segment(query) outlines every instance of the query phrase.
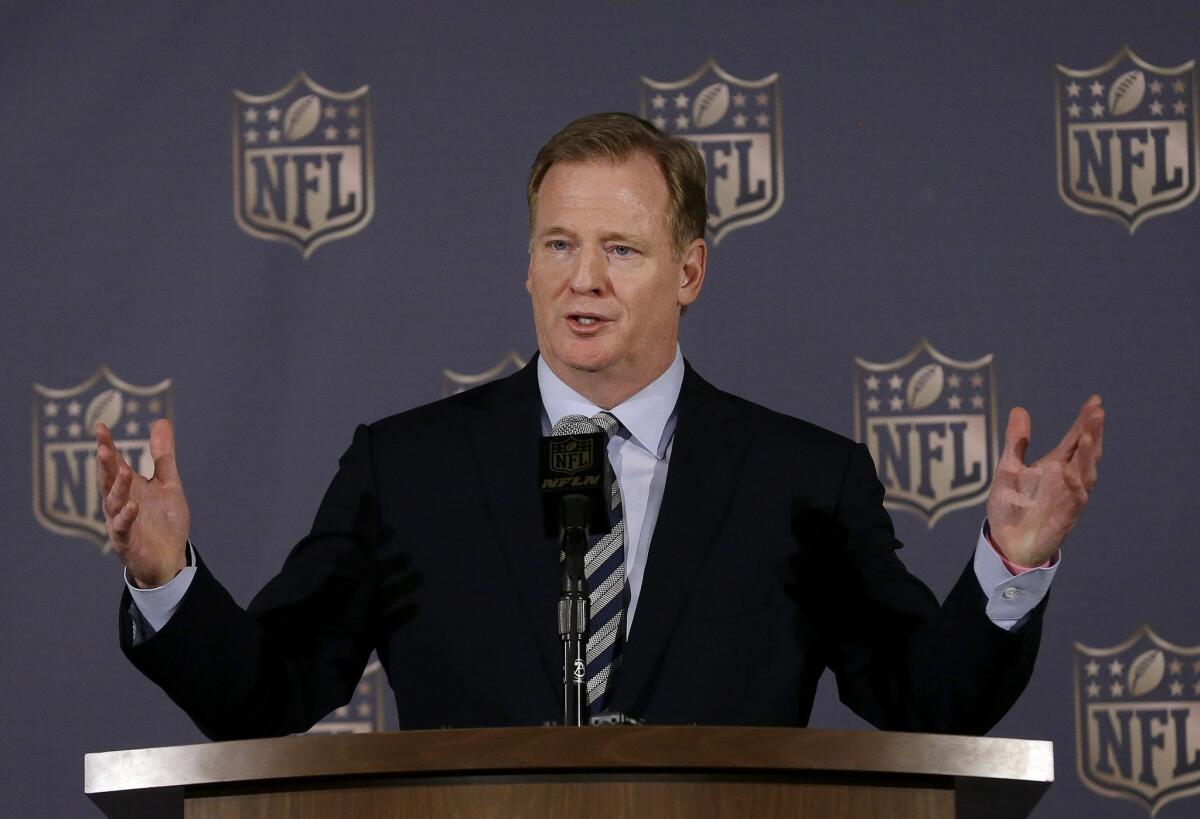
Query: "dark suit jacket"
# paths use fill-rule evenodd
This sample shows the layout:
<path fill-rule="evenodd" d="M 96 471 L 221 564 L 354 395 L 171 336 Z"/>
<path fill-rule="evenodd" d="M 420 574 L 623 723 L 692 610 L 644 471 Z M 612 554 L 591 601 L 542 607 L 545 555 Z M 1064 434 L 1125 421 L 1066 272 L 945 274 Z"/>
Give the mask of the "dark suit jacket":
<path fill-rule="evenodd" d="M 542 408 L 533 364 L 512 377 L 358 428 L 308 534 L 246 611 L 236 604 L 203 564 L 173 618 L 158 634 L 131 647 L 128 596 L 121 605 L 123 647 L 134 664 L 164 688 L 210 738 L 232 738 L 300 732 L 350 698 L 371 649 L 377 649 L 396 696 L 401 728 L 538 724 L 562 719 L 561 649 L 555 615 L 559 584 L 559 548 L 543 534 L 536 465 Z M 611 695 L 612 708 L 660 724 L 806 725 L 818 679 L 827 666 L 835 672 L 843 702 L 881 728 L 984 733 L 1004 714 L 1029 679 L 1039 637 L 1041 608 L 1014 634 L 995 627 L 986 617 L 983 596 L 970 565 L 943 605 L 904 566 L 867 449 L 833 433 L 716 390 L 688 367 L 682 387 L 672 459 L 635 617 Z"/>

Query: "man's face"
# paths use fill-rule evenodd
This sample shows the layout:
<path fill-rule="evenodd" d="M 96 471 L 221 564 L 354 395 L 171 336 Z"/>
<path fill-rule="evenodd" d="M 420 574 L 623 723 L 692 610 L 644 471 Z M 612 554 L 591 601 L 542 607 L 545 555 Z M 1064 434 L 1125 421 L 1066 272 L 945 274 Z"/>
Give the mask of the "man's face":
<path fill-rule="evenodd" d="M 601 161 L 555 164 L 547 172 L 538 191 L 526 288 L 531 296 L 537 338 L 541 355 L 559 377 L 589 398 L 588 388 L 600 387 L 607 395 L 619 395 L 622 400 L 651 382 L 668 367 L 675 354 L 681 307 L 695 300 L 703 280 L 707 249 L 702 239 L 694 240 L 681 257 L 669 228 L 669 192 L 656 160 L 639 152 L 620 164 Z"/>

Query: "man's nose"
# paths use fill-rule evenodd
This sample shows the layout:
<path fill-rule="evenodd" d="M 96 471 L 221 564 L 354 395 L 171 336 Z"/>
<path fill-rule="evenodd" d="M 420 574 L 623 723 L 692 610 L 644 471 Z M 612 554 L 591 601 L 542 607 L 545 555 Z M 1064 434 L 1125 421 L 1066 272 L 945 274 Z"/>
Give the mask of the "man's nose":
<path fill-rule="evenodd" d="M 580 293 L 598 293 L 604 290 L 607 280 L 607 260 L 602 249 L 583 251 L 577 256 L 577 263 L 570 282 L 573 291 Z"/>

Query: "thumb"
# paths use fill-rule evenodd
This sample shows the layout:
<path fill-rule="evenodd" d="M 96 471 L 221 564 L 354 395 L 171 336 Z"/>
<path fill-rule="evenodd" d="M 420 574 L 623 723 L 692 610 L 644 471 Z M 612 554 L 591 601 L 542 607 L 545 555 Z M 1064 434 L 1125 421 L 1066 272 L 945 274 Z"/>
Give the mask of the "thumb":
<path fill-rule="evenodd" d="M 175 459 L 175 441 L 171 422 L 165 419 L 159 419 L 152 424 L 150 431 L 150 448 L 155 467 L 155 477 L 168 482 L 179 482 L 179 476 Z"/>
<path fill-rule="evenodd" d="M 1031 420 L 1028 412 L 1022 407 L 1013 407 L 1010 413 L 1005 434 L 1004 450 L 1000 460 L 1002 465 L 1011 468 L 1024 465 L 1026 452 L 1031 436 Z"/>

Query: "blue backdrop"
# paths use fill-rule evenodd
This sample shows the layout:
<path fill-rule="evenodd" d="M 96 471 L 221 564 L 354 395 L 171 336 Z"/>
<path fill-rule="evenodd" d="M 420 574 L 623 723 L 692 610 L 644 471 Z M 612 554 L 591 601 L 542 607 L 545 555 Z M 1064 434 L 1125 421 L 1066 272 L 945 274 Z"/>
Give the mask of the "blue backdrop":
<path fill-rule="evenodd" d="M 1014 404 L 1031 410 L 1037 456 L 1053 445 L 1091 391 L 1104 394 L 1110 426 L 1100 485 L 1063 554 L 1037 671 L 1027 693 L 993 734 L 1054 740 L 1058 780 L 1034 816 L 1194 816 L 1200 784 L 1200 632 L 1195 615 L 1195 411 L 1200 390 L 1196 271 L 1196 70 L 1200 9 L 1194 2 L 1118 3 L 780 2 L 443 4 L 345 3 L 9 3 L 0 3 L 1 217 L 1 508 L 7 534 L 2 582 L 2 813 L 15 816 L 95 817 L 81 790 L 84 752 L 199 741 L 187 718 L 121 659 L 115 636 L 121 570 L 97 534 L 86 429 L 97 418 L 114 421 L 127 452 L 142 450 L 155 406 L 174 417 L 197 545 L 239 601 L 247 602 L 305 530 L 355 424 L 435 399 L 535 348 L 527 298 L 524 181 L 536 147 L 572 117 L 597 110 L 640 110 L 704 144 L 710 165 L 723 170 L 707 288 L 684 322 L 682 349 L 700 372 L 721 387 L 849 435 L 901 443 L 897 418 L 935 413 L 965 425 L 966 439 L 944 445 L 985 469 L 981 483 L 951 499 L 940 465 L 909 459 L 886 475 L 907 563 L 941 594 L 950 588 L 978 535 L 990 440 Z M 356 700 L 322 726 L 327 730 L 376 730 L 392 721 L 378 675 L 368 675 Z M 813 725 L 855 726 L 826 679 Z M 917 368 L 932 362 L 943 372 L 933 399 L 912 390 Z M 900 467 L 943 488 L 905 494 Z M 869 406 L 868 373 L 883 374 L 880 409 Z"/>

